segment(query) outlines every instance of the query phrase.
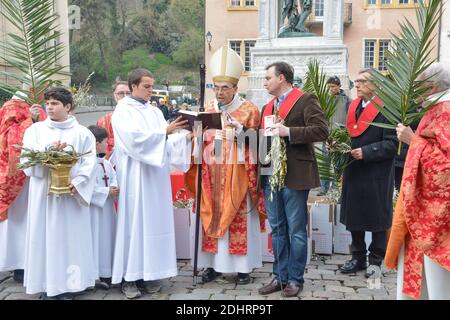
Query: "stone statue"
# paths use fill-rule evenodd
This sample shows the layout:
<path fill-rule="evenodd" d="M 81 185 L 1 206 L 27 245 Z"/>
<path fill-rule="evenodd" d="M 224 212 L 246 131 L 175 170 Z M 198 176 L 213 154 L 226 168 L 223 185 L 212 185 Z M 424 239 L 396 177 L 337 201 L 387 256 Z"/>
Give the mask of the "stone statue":
<path fill-rule="evenodd" d="M 279 37 L 294 37 L 315 36 L 315 34 L 309 33 L 305 26 L 305 22 L 311 13 L 312 1 L 310 0 L 300 0 L 301 9 L 299 11 L 297 0 L 283 0 L 282 13 L 282 17 L 283 25 L 287 17 L 288 21 L 287 27 L 285 24 L 280 30 L 279 33 Z"/>
<path fill-rule="evenodd" d="M 282 15 L 282 21 L 284 24 L 285 19 L 290 17 L 294 8 L 294 0 L 283 0 Z"/>
<path fill-rule="evenodd" d="M 306 19 L 308 18 L 311 13 L 311 7 L 312 5 L 311 0 L 304 0 L 300 2 L 302 7 L 301 10 L 301 12 L 298 23 L 296 27 L 296 31 L 297 30 L 300 32 L 307 32 L 307 31 L 304 24 L 305 24 Z"/>

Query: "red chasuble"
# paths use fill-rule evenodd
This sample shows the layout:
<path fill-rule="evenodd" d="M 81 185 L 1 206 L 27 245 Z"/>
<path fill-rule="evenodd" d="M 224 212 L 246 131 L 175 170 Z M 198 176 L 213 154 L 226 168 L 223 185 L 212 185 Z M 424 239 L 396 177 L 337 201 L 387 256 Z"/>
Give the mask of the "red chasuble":
<path fill-rule="evenodd" d="M 25 182 L 26 177 L 22 170 L 16 169 L 19 162 L 19 156 L 21 151 L 15 148 L 14 145 L 22 145 L 23 137 L 26 129 L 32 125 L 32 119 L 29 110 L 30 106 L 25 101 L 17 99 L 11 99 L 4 104 L 0 111 L 0 221 L 7 220 L 8 209 L 20 192 Z M 39 116 L 40 121 L 46 120 L 47 116 L 42 109 Z"/>
<path fill-rule="evenodd" d="M 104 116 L 97 121 L 97 125 L 106 129 L 108 133 L 106 157 L 105 158 L 109 160 L 110 157 L 112 153 L 114 146 L 114 134 L 112 126 L 111 117 L 112 119 L 112 113 L 111 113 Z"/>

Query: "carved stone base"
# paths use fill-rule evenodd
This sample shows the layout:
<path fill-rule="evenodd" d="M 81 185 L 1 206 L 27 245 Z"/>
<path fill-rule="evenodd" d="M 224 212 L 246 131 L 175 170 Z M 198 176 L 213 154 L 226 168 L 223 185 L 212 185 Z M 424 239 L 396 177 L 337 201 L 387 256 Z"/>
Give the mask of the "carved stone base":
<path fill-rule="evenodd" d="M 305 37 L 311 37 L 316 36 L 316 34 L 308 32 L 299 32 L 284 30 L 285 31 L 281 31 L 279 35 L 279 38 L 288 38 Z"/>
<path fill-rule="evenodd" d="M 304 80 L 307 70 L 307 66 L 308 62 L 315 59 L 319 61 L 320 66 L 328 76 L 338 76 L 341 80 L 344 89 L 348 89 L 349 85 L 347 62 L 348 58 L 347 48 L 342 43 L 326 41 L 320 37 L 308 37 L 304 38 L 280 38 L 263 41 L 258 40 L 255 47 L 251 50 L 252 60 L 252 71 L 249 77 L 249 87 L 246 98 L 254 103 L 261 109 L 266 102 L 271 98 L 264 88 L 265 74 L 265 67 L 274 62 L 281 61 L 289 63 L 294 67 L 295 71 L 294 77 L 299 77 Z"/>

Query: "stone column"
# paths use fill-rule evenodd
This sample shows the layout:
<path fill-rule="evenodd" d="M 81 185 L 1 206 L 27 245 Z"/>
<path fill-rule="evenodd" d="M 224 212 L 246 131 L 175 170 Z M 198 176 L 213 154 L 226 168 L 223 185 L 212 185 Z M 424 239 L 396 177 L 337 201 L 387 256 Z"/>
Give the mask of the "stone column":
<path fill-rule="evenodd" d="M 323 33 L 323 37 L 327 40 L 335 42 L 337 41 L 343 43 L 343 27 L 344 5 L 343 0 L 328 0 L 324 2 L 324 14 Z"/>
<path fill-rule="evenodd" d="M 269 3 L 268 5 L 269 0 L 260 0 L 259 3 L 259 32 L 258 39 L 261 40 L 268 40 L 269 38 L 269 24 L 270 8 Z"/>

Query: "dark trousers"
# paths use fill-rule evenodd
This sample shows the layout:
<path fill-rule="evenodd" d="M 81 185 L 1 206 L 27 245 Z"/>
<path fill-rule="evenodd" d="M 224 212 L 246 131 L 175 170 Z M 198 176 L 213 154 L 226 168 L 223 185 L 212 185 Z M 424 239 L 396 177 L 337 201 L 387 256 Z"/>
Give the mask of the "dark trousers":
<path fill-rule="evenodd" d="M 403 170 L 405 168 L 401 167 L 397 167 L 396 165 L 395 170 L 395 187 L 398 191 L 400 190 L 401 182 L 402 182 Z"/>
<path fill-rule="evenodd" d="M 384 258 L 386 252 L 387 240 L 387 231 L 381 231 L 379 232 L 372 232 L 372 241 L 368 249 L 369 251 L 369 265 L 376 265 L 381 266 L 382 261 Z M 366 255 L 367 253 L 365 239 L 365 231 L 351 231 L 352 241 L 350 247 L 350 251 L 352 255 L 352 259 L 356 259 L 362 261 L 366 261 Z"/>

